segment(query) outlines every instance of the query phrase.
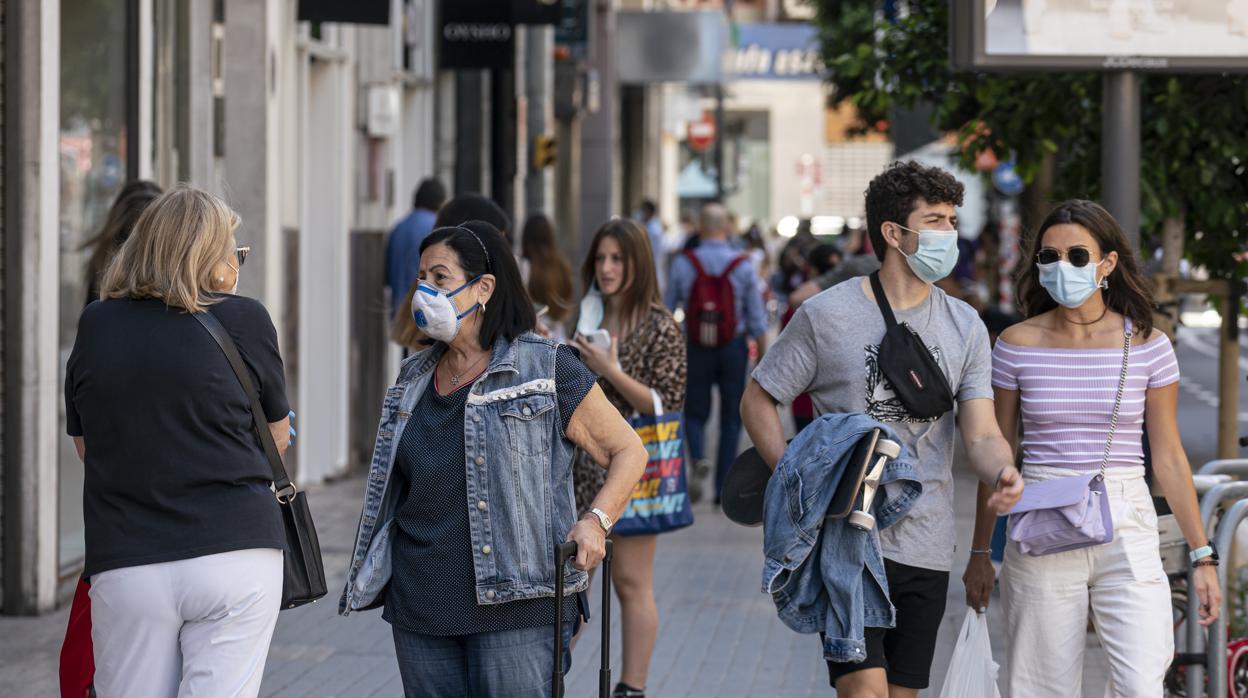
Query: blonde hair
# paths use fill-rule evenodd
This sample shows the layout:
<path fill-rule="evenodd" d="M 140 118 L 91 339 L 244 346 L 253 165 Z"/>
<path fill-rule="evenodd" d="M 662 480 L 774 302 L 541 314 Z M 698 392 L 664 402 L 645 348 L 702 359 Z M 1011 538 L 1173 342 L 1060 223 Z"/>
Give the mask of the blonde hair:
<path fill-rule="evenodd" d="M 241 222 L 239 216 L 218 197 L 186 184 L 178 184 L 153 202 L 143 211 L 130 235 L 106 270 L 101 283 L 100 298 L 154 298 L 192 313 L 204 312 L 216 300 L 204 296 L 213 290 L 213 269 L 233 252 L 235 231 Z"/>

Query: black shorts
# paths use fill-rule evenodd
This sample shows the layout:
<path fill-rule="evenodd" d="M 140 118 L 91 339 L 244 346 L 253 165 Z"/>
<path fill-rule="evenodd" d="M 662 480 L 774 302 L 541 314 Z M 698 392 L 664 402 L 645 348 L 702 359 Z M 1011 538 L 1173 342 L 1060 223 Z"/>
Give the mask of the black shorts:
<path fill-rule="evenodd" d="M 927 689 L 939 630 L 946 606 L 949 573 L 908 566 L 885 559 L 885 570 L 892 602 L 896 610 L 896 628 L 865 628 L 867 658 L 862 663 L 828 662 L 830 681 L 834 688 L 838 678 L 868 668 L 882 668 L 886 670 L 888 683 L 905 688 Z"/>

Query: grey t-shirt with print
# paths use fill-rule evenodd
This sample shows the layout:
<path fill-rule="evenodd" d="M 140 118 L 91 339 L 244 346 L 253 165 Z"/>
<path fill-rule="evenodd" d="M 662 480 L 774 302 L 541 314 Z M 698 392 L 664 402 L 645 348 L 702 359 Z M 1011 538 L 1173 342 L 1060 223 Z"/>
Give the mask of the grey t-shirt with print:
<path fill-rule="evenodd" d="M 879 344 L 885 333 L 885 324 L 876 303 L 863 288 L 865 278 L 853 278 L 806 300 L 756 368 L 752 376 L 778 403 L 789 404 L 801 393 L 810 393 L 817 414 L 863 412 L 893 428 L 903 440 L 922 482 L 923 493 L 905 518 L 879 535 L 886 558 L 907 565 L 946 572 L 952 568 L 956 537 L 953 508 L 952 462 L 957 429 L 953 410 L 932 421 L 910 418 L 882 375 L 877 362 Z M 959 402 L 992 397 L 990 348 L 985 326 L 971 307 L 933 286 L 927 300 L 912 308 L 895 312 L 897 320 L 916 330 L 942 367 Z"/>

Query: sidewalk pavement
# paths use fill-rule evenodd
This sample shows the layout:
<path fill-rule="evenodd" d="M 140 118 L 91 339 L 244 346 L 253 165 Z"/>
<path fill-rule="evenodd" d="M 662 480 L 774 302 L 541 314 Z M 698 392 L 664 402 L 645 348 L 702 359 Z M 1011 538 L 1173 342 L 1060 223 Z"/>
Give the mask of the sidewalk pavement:
<path fill-rule="evenodd" d="M 832 695 L 816 636 L 800 636 L 779 623 L 770 599 L 760 592 L 762 530 L 735 526 L 707 504 L 696 507 L 697 521 L 693 527 L 664 536 L 658 547 L 655 584 L 661 617 L 660 635 L 651 666 L 648 695 L 656 698 L 818 696 Z M 335 613 L 358 517 L 364 478 L 355 477 L 310 489 L 310 500 L 317 522 L 332 594 L 318 604 L 281 613 L 270 652 L 261 694 L 277 698 L 397 696 L 402 695 L 389 627 L 375 611 L 342 618 Z M 57 657 L 68 610 L 37 618 L 0 618 L 0 696 L 51 696 L 57 693 Z M 951 577 L 948 605 L 932 674 L 932 689 L 920 695 L 937 696 L 964 615 L 960 575 L 967 556 L 975 483 L 962 471 L 957 484 L 960 540 L 957 566 Z M 567 682 L 567 695 L 578 698 L 596 695 L 599 643 L 597 625 L 591 624 L 577 647 Z M 1105 674 L 1104 657 L 1090 634 L 1084 696 L 1102 695 Z M 997 604 L 989 610 L 997 661 L 1003 662 L 1002 618 Z M 611 613 L 617 627 L 611 644 L 616 678 L 620 668 L 619 605 Z"/>

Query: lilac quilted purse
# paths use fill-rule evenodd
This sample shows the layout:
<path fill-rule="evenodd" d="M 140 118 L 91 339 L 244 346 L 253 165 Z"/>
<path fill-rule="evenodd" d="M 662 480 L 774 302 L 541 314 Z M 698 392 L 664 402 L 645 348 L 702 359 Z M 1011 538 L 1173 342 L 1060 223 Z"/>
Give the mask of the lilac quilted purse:
<path fill-rule="evenodd" d="M 1103 459 L 1098 473 L 1068 477 L 1027 484 L 1020 500 L 1009 513 L 1008 535 L 1024 554 L 1040 556 L 1106 543 L 1113 540 L 1114 530 L 1105 482 L 1105 474 L 1119 415 L 1128 369 L 1132 330 L 1129 318 L 1125 323 L 1123 361 Z"/>

